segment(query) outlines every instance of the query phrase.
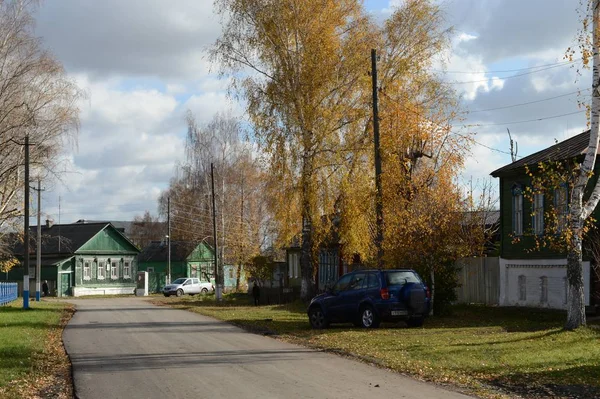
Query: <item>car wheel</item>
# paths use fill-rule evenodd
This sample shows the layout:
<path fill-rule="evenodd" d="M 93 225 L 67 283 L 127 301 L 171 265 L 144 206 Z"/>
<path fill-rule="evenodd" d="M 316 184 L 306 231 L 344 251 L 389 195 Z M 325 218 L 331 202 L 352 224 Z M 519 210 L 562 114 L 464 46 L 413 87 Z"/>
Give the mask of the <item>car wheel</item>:
<path fill-rule="evenodd" d="M 208 293 L 208 289 L 206 288 L 202 288 L 201 293 L 202 295 L 206 295 Z"/>
<path fill-rule="evenodd" d="M 365 306 L 361 309 L 360 316 L 360 325 L 364 328 L 376 328 L 379 326 L 380 322 L 379 318 L 371 306 Z"/>
<path fill-rule="evenodd" d="M 164 295 L 165 297 L 169 297 L 170 295 L 165 293 Z"/>
<path fill-rule="evenodd" d="M 183 291 L 182 289 L 178 289 L 176 292 L 176 296 L 179 297 L 181 297 L 183 295 Z"/>
<path fill-rule="evenodd" d="M 416 318 L 411 318 L 406 320 L 408 327 L 422 327 L 424 322 L 424 318 L 423 317 L 420 317 Z"/>
<path fill-rule="evenodd" d="M 321 308 L 318 306 L 314 306 L 316 307 L 311 308 L 309 312 L 309 321 L 313 329 L 322 329 L 327 327 L 329 323 Z"/>

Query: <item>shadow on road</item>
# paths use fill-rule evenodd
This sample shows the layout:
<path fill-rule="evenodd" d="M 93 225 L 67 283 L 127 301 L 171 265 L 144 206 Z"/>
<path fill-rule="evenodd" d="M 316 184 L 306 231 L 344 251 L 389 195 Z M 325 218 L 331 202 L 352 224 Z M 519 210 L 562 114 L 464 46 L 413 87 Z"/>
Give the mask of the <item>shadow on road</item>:
<path fill-rule="evenodd" d="M 107 355 L 97 354 L 85 354 L 72 356 L 71 361 L 79 372 L 112 372 L 138 370 L 170 368 L 184 368 L 192 366 L 206 366 L 240 364 L 254 364 L 262 362 L 267 362 L 271 363 L 279 361 L 287 362 L 297 360 L 303 360 L 302 354 L 309 353 L 314 351 L 303 348 L 283 350 L 244 350 L 176 353 L 130 354 Z"/>

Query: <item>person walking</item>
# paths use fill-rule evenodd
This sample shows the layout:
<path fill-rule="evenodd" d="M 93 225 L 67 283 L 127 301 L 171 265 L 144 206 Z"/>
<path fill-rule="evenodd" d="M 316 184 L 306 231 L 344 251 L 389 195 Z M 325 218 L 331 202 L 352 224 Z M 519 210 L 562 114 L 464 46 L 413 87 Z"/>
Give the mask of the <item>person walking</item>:
<path fill-rule="evenodd" d="M 44 280 L 43 285 L 42 283 L 42 288 L 43 296 L 49 296 L 49 287 L 47 281 L 48 280 Z"/>
<path fill-rule="evenodd" d="M 253 284 L 252 293 L 254 300 L 254 305 L 257 306 L 259 305 L 260 299 L 260 288 L 259 288 L 257 280 L 255 280 Z"/>

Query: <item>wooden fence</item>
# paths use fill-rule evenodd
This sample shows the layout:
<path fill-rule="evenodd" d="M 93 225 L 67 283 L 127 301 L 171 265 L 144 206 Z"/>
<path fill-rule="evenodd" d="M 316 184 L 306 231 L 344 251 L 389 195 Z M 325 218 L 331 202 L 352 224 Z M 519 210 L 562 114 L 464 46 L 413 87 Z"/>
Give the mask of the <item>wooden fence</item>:
<path fill-rule="evenodd" d="M 458 274 L 458 281 L 459 285 L 456 290 L 458 303 L 473 303 L 491 305 L 498 305 L 499 301 L 500 286 L 499 257 L 475 257 L 461 259 L 456 263 L 459 267 Z"/>

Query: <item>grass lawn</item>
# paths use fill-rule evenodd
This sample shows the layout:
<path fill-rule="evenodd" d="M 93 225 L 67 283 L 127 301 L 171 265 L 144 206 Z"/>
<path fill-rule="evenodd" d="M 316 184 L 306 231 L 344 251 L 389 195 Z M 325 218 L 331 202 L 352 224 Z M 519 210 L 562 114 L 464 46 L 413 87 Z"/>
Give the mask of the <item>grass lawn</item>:
<path fill-rule="evenodd" d="M 454 307 L 451 315 L 427 319 L 424 328 L 410 329 L 403 324 L 382 324 L 382 329 L 364 330 L 348 325 L 341 325 L 320 331 L 310 330 L 304 304 L 251 307 L 247 295 L 230 295 L 218 306 L 212 296 L 197 298 L 153 298 L 153 302 L 186 309 L 233 323 L 257 332 L 275 334 L 282 339 L 311 347 L 348 354 L 421 379 L 460 387 L 484 397 L 557 397 L 600 398 L 600 330 L 585 327 L 573 332 L 561 330 L 566 317 L 563 312 L 531 309 L 470 306 Z"/>
<path fill-rule="evenodd" d="M 40 302 L 30 302 L 30 310 L 22 310 L 22 298 L 6 306 L 0 307 L 0 397 L 5 398 L 58 397 L 70 397 L 71 393 L 70 374 L 70 364 L 62 346 L 62 332 L 64 324 L 69 320 L 72 313 L 72 307 L 64 303 L 44 301 Z"/>

